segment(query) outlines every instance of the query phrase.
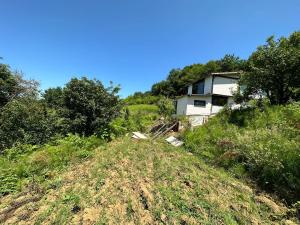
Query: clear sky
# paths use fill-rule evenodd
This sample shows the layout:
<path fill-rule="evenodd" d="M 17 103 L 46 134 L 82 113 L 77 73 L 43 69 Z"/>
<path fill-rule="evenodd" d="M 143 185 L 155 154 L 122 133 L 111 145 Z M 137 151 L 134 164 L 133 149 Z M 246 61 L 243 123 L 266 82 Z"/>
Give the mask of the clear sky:
<path fill-rule="evenodd" d="M 4 58 L 1 63 L 10 64 L 13 69 L 22 70 L 28 78 L 33 78 L 40 81 L 42 89 L 63 85 L 72 77 L 85 75 L 91 78 L 97 78 L 107 85 L 111 81 L 122 86 L 121 95 L 124 97 L 136 91 L 142 91 L 149 90 L 152 84 L 165 78 L 172 68 L 181 68 L 192 63 L 204 63 L 212 59 L 219 59 L 227 53 L 246 58 L 254 51 L 257 46 L 264 43 L 269 35 L 286 36 L 292 32 L 300 29 L 300 0 L 46 0 L 0 0 L 0 56 Z"/>

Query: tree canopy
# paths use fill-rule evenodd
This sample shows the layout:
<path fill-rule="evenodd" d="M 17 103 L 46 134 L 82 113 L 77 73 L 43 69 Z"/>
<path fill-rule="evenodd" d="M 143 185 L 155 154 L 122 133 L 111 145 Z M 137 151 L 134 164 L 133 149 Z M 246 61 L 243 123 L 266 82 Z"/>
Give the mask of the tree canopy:
<path fill-rule="evenodd" d="M 300 32 L 295 32 L 287 38 L 283 37 L 277 40 L 272 36 L 268 39 L 266 44 L 258 47 L 256 51 L 249 57 L 247 69 L 240 82 L 245 88 L 243 92 L 243 97 L 249 100 L 249 96 L 253 96 L 261 94 L 266 96 L 270 100 L 271 104 L 284 104 L 291 100 L 300 100 Z"/>
<path fill-rule="evenodd" d="M 90 135 L 94 133 L 101 132 L 108 127 L 110 121 L 118 115 L 119 111 L 119 97 L 115 94 L 120 90 L 116 87 L 105 88 L 101 82 L 97 80 L 90 80 L 85 77 L 80 79 L 74 78 L 67 84 L 63 90 L 63 103 L 66 110 L 64 115 L 71 125 L 71 132 L 86 135 Z"/>
<path fill-rule="evenodd" d="M 0 108 L 4 106 L 6 104 L 13 98 L 17 85 L 17 81 L 10 69 L 8 65 L 2 64 L 0 64 Z"/>

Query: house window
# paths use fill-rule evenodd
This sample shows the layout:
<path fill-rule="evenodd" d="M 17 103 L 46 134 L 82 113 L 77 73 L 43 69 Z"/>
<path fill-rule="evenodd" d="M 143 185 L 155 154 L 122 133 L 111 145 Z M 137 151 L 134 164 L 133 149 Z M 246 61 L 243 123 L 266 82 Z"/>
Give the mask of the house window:
<path fill-rule="evenodd" d="M 192 94 L 204 94 L 204 80 L 202 80 L 198 82 L 194 84 L 193 83 Z"/>
<path fill-rule="evenodd" d="M 222 106 L 226 105 L 228 101 L 228 97 L 222 96 L 212 96 L 212 105 L 217 106 Z"/>
<path fill-rule="evenodd" d="M 205 107 L 206 105 L 206 101 L 202 100 L 194 100 L 194 106 L 197 107 Z"/>

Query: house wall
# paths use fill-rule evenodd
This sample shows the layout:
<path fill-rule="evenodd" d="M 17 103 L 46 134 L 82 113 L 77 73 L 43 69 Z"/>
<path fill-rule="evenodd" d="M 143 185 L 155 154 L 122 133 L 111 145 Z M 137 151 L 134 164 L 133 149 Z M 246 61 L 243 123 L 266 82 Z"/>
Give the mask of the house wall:
<path fill-rule="evenodd" d="M 188 95 L 192 95 L 192 86 L 194 85 L 189 85 L 188 90 Z"/>
<path fill-rule="evenodd" d="M 213 94 L 217 94 L 221 95 L 232 96 L 234 91 L 236 91 L 238 87 L 238 83 L 237 85 L 238 80 L 230 78 L 220 77 L 216 76 L 214 79 L 213 92 Z"/>
<path fill-rule="evenodd" d="M 217 113 L 225 107 L 221 106 L 218 106 L 212 105 L 212 97 L 210 96 L 185 96 L 183 97 L 178 99 L 177 102 L 177 110 L 176 114 L 179 115 L 195 116 L 198 115 L 206 116 Z M 206 101 L 206 106 L 204 107 L 194 106 L 194 100 L 202 100 Z M 232 107 L 236 105 L 234 101 L 233 97 L 229 97 L 228 100 L 228 106 Z"/>
<path fill-rule="evenodd" d="M 211 93 L 212 78 L 212 76 L 208 76 L 210 77 L 205 78 L 204 90 L 204 94 L 208 94 Z"/>
<path fill-rule="evenodd" d="M 178 99 L 177 100 L 177 105 L 176 114 L 179 115 L 186 115 L 187 106 L 187 102 L 188 96 L 183 96 L 185 97 L 182 97 Z"/>
<path fill-rule="evenodd" d="M 208 76 L 210 77 L 205 78 L 204 91 L 204 95 L 192 95 L 192 89 L 193 85 L 189 85 L 188 90 L 188 96 L 184 96 L 177 100 L 177 115 L 198 116 L 205 116 L 218 113 L 219 111 L 223 109 L 223 106 L 212 106 L 212 96 L 205 96 L 205 94 L 211 94 L 212 80 L 212 76 Z M 239 80 L 226 77 L 214 76 L 213 94 L 228 96 L 228 104 L 230 107 L 235 105 L 234 101 L 232 96 L 234 91 L 236 91 L 238 87 L 237 81 Z M 194 105 L 194 100 L 201 100 L 206 101 L 205 107 L 197 106 Z"/>
<path fill-rule="evenodd" d="M 186 115 L 210 115 L 211 103 L 211 96 L 191 96 L 187 98 L 187 104 Z M 206 101 L 206 103 L 205 107 L 195 106 L 194 105 L 194 100 L 202 100 Z"/>
<path fill-rule="evenodd" d="M 212 77 L 213 76 L 208 76 L 210 77 L 205 78 L 204 83 L 204 94 L 208 94 L 211 93 Z M 188 95 L 192 95 L 193 84 L 192 86 L 192 84 L 188 86 Z"/>
<path fill-rule="evenodd" d="M 212 114 L 215 114 L 222 110 L 224 107 L 222 106 L 217 106 L 213 105 L 212 108 Z M 235 103 L 233 97 L 228 97 L 228 101 L 227 103 L 229 107 L 231 107 L 235 105 Z"/>

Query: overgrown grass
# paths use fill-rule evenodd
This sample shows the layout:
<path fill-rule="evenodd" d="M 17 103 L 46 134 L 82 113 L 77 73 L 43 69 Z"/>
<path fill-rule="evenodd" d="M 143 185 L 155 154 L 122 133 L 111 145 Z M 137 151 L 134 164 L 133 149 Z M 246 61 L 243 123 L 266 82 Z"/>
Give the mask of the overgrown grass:
<path fill-rule="evenodd" d="M 0 196 L 16 191 L 21 189 L 23 185 L 34 180 L 42 182 L 48 179 L 51 179 L 53 175 L 53 171 L 63 169 L 71 163 L 83 160 L 93 155 L 95 148 L 104 142 L 95 136 L 85 137 L 80 137 L 76 135 L 70 135 L 65 138 L 53 142 L 39 147 L 32 145 L 22 145 L 6 150 L 3 155 L 0 156 Z"/>
<path fill-rule="evenodd" d="M 59 171 L 56 178 L 50 182 L 52 186 L 42 193 L 43 197 L 34 202 L 22 203 L 22 200 L 30 198 L 25 190 L 17 195 L 10 195 L 2 198 L 0 205 L 0 221 L 10 224 L 16 224 L 24 222 L 36 224 L 177 224 L 283 224 L 286 220 L 297 222 L 294 212 L 261 193 L 257 195 L 251 188 L 239 181 L 223 170 L 217 169 L 205 164 L 201 158 L 187 152 L 182 148 L 175 148 L 171 145 L 159 140 L 155 142 L 133 140 L 129 137 L 123 137 L 114 140 L 100 147 L 90 159 L 81 163 L 75 163 L 65 171 Z M 12 206 L 17 207 L 6 219 L 1 212 Z"/>
<path fill-rule="evenodd" d="M 112 131 L 115 136 L 120 136 L 132 131 L 138 131 L 145 132 L 148 128 L 150 126 L 154 123 L 153 122 L 159 118 L 158 109 L 159 108 L 155 105 L 139 104 L 141 105 L 130 105 L 126 107 L 124 107 L 122 111 L 121 116 L 116 119 L 111 123 L 111 127 Z"/>
<path fill-rule="evenodd" d="M 224 167 L 229 170 L 238 177 L 249 175 L 256 180 L 261 187 L 278 194 L 289 202 L 292 203 L 300 200 L 300 103 L 295 103 L 284 106 L 265 106 L 262 108 L 250 108 L 238 110 L 225 110 L 221 113 L 210 120 L 207 124 L 185 134 L 185 144 L 187 149 L 197 154 L 208 161 Z"/>

